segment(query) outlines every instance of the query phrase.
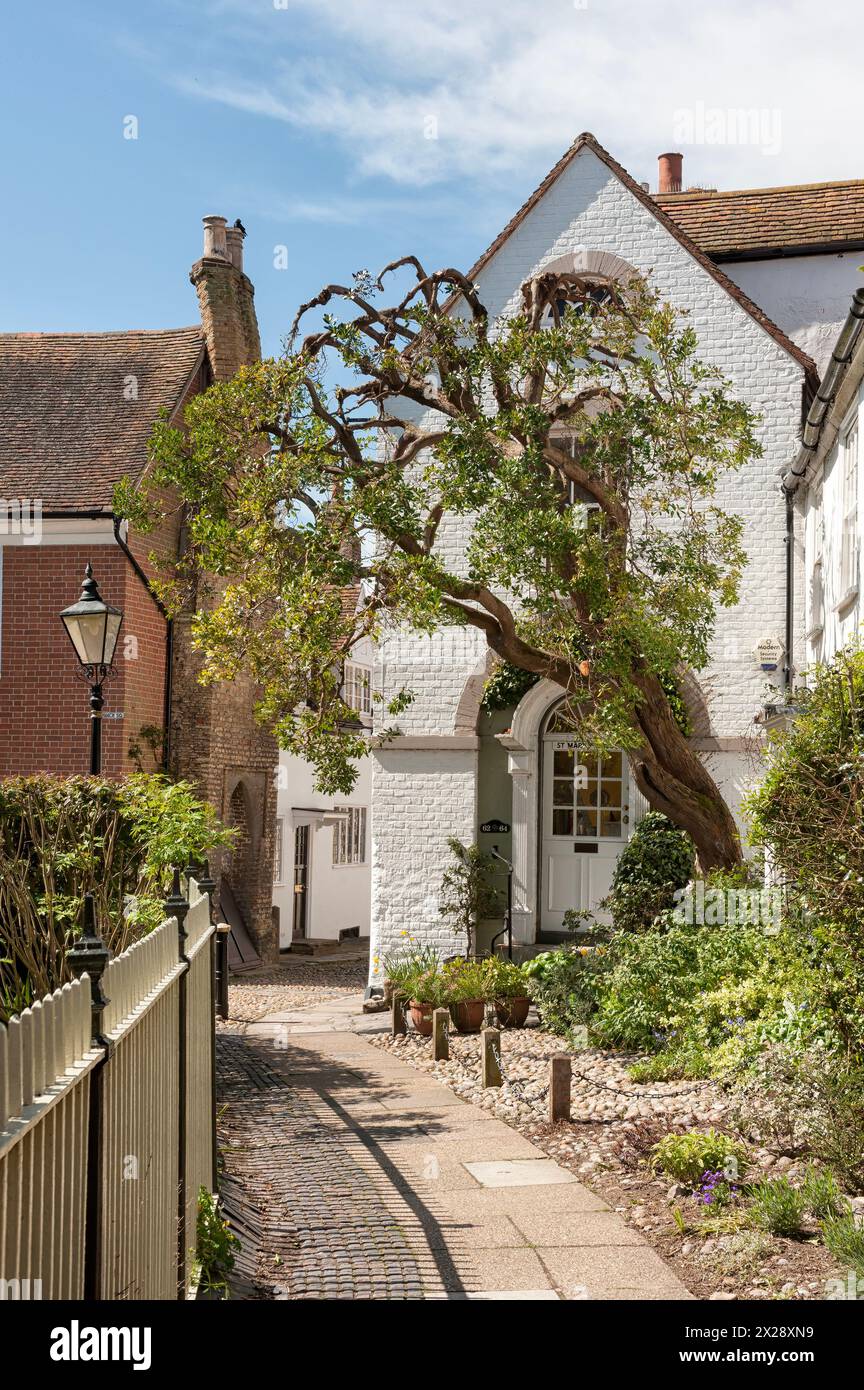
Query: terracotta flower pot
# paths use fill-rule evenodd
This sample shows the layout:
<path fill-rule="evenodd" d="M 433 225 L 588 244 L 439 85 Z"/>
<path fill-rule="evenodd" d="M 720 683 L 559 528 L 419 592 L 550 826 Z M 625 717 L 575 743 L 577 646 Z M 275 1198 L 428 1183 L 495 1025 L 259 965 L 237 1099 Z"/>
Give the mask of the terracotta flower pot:
<path fill-rule="evenodd" d="M 433 1029 L 433 1020 L 432 1016 L 435 1005 L 431 1003 L 423 1003 L 412 1000 L 409 1005 L 409 1009 L 413 1025 L 416 1031 L 423 1036 L 431 1036 Z"/>
<path fill-rule="evenodd" d="M 463 1000 L 449 1004 L 450 1017 L 456 1029 L 461 1033 L 477 1033 L 482 1029 L 485 1013 L 485 1002 L 481 999 L 476 1000 Z"/>
<path fill-rule="evenodd" d="M 501 998 L 495 1001 L 495 1010 L 498 1023 L 503 1028 L 520 1028 L 524 1027 L 530 1008 L 530 999 L 526 996 Z"/>

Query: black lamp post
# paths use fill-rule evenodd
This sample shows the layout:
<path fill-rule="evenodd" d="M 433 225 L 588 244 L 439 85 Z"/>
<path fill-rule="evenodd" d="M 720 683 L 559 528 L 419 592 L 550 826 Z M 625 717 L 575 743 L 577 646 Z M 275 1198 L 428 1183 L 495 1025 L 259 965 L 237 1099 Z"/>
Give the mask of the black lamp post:
<path fill-rule="evenodd" d="M 102 688 L 104 682 L 110 675 L 117 641 L 123 617 L 122 611 L 103 602 L 91 566 L 88 562 L 79 601 L 63 611 L 60 616 L 71 641 L 80 665 L 80 674 L 90 687 L 91 735 L 90 775 L 99 775 L 101 771 L 101 735 L 103 699 Z"/>

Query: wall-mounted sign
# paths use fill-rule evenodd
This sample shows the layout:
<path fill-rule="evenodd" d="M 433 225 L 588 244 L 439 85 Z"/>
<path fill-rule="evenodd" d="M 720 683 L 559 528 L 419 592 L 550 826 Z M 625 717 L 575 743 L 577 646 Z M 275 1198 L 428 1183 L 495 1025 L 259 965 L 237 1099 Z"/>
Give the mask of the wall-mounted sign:
<path fill-rule="evenodd" d="M 101 716 L 103 720 L 121 720 L 125 719 L 125 713 L 122 711 L 103 711 Z"/>
<path fill-rule="evenodd" d="M 782 660 L 785 648 L 783 643 L 777 637 L 766 637 L 757 644 L 754 655 L 762 670 L 767 671 L 775 671 Z"/>
<path fill-rule="evenodd" d="M 488 834 L 506 834 L 510 833 L 511 828 L 510 824 L 494 818 L 481 824 L 480 829 L 481 833 Z"/>

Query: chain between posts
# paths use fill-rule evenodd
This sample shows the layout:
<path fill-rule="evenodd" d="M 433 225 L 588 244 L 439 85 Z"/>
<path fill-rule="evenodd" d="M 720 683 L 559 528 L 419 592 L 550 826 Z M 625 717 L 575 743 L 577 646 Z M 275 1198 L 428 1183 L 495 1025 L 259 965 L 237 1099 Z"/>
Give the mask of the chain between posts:
<path fill-rule="evenodd" d="M 685 1086 L 674 1092 L 658 1092 L 641 1090 L 638 1092 L 625 1090 L 607 1083 L 597 1081 L 587 1076 L 574 1067 L 571 1060 L 571 1072 L 588 1086 L 596 1089 L 605 1090 L 632 1100 L 651 1099 L 673 1099 L 678 1096 L 697 1089 L 704 1082 L 695 1082 Z"/>
<path fill-rule="evenodd" d="M 492 1041 L 491 1048 L 502 1079 L 502 1089 L 516 1096 L 516 1098 L 528 1107 L 533 1109 L 542 1108 L 543 1103 L 548 1096 L 550 1088 L 548 1084 L 536 1098 L 530 1098 L 525 1093 L 525 1088 L 528 1083 L 508 1078 L 504 1066 L 500 1049 Z"/>
<path fill-rule="evenodd" d="M 673 1092 L 662 1092 L 641 1090 L 637 1091 L 623 1089 L 605 1082 L 598 1081 L 588 1076 L 574 1065 L 575 1059 L 571 1059 L 571 1076 L 576 1078 L 589 1088 L 609 1092 L 631 1101 L 650 1099 L 670 1100 L 698 1089 L 702 1083 L 697 1081 L 684 1086 Z M 507 1076 L 500 1047 L 491 1041 L 490 1045 L 502 1079 L 502 1090 L 514 1096 L 520 1102 L 529 1108 L 542 1110 L 550 1090 L 549 1083 L 533 1098 L 526 1094 L 527 1081 L 519 1081 Z M 404 1025 L 404 1032 L 408 1032 L 408 999 L 404 996 L 399 996 L 398 1003 Z"/>

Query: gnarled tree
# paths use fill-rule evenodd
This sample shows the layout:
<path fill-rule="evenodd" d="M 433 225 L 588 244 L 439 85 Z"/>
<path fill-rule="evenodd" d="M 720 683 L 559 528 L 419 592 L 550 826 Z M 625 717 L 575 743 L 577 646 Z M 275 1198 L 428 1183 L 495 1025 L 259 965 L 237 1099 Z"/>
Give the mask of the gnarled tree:
<path fill-rule="evenodd" d="M 245 668 L 262 686 L 261 712 L 284 746 L 312 760 L 325 790 L 349 789 L 365 742 L 349 729 L 339 666 L 357 639 L 392 621 L 426 633 L 448 624 L 472 624 L 501 659 L 561 684 L 571 695 L 585 747 L 625 747 L 637 782 L 650 804 L 692 835 L 703 869 L 737 863 L 741 853 L 733 818 L 709 773 L 676 722 L 666 691 L 676 669 L 705 667 L 718 605 L 734 605 L 742 566 L 741 522 L 714 503 L 717 480 L 758 453 L 753 417 L 714 368 L 699 359 L 693 329 L 641 278 L 604 286 L 575 274 L 541 273 L 524 284 L 521 312 L 492 322 L 475 286 L 453 268 L 429 274 L 412 256 L 388 266 L 377 279 L 361 271 L 350 286 L 330 285 L 299 311 L 286 356 L 252 366 L 191 402 L 184 432 L 160 423 L 153 440 L 153 466 L 143 490 L 122 489 L 116 505 L 142 524 L 159 514 L 159 488 L 174 488 L 188 511 L 188 551 L 163 593 L 168 602 L 181 603 L 186 579 L 206 571 L 217 578 L 214 597 L 198 606 L 194 635 L 205 656 L 205 679 L 220 679 Z M 343 588 L 366 579 L 370 602 L 356 614 L 340 602 Z M 441 537 L 456 523 L 465 539 L 459 564 L 447 563 Z M 298 343 L 298 323 L 312 311 L 318 326 Z"/>

